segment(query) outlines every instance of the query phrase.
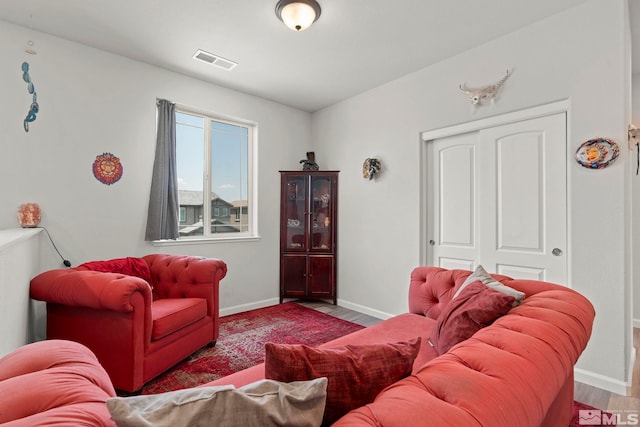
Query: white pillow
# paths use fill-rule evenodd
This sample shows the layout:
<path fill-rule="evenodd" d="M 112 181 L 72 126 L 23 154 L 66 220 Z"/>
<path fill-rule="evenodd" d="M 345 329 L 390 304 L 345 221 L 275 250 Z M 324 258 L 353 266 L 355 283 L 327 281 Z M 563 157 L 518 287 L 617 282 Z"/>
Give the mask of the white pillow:
<path fill-rule="evenodd" d="M 525 293 L 522 292 L 509 287 L 497 281 L 479 264 L 475 271 L 467 278 L 456 292 L 452 298 L 456 298 L 466 286 L 476 281 L 481 281 L 486 286 L 494 290 L 514 297 L 515 299 L 513 305 L 514 307 L 520 304 L 525 297 Z"/>
<path fill-rule="evenodd" d="M 326 400 L 327 378 L 323 377 L 312 380 L 287 383 L 270 380 L 262 380 L 237 389 L 230 385 L 193 388 L 152 395 L 109 398 L 106 403 L 112 418 L 119 427 L 142 427 L 215 426 L 219 427 L 234 426 L 258 427 L 269 426 L 301 426 L 318 427 L 322 422 Z"/>

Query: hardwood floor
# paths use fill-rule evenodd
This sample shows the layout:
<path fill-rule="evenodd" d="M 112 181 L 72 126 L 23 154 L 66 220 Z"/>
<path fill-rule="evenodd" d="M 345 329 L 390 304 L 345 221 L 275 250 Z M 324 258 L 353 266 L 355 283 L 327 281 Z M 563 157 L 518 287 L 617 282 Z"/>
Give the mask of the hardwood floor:
<path fill-rule="evenodd" d="M 329 315 L 364 326 L 370 326 L 383 321 L 381 319 L 374 317 L 349 309 L 320 301 L 309 301 L 297 300 L 296 302 L 304 306 L 315 309 Z"/>
<path fill-rule="evenodd" d="M 599 409 L 616 412 L 633 411 L 638 411 L 640 414 L 640 327 L 634 330 L 634 347 L 636 348 L 638 355 L 635 362 L 629 396 L 623 396 L 576 381 L 575 386 L 574 398 L 578 401 L 592 406 Z M 295 301 L 303 305 L 333 316 L 365 326 L 370 326 L 383 320 L 349 309 L 320 301 Z"/>

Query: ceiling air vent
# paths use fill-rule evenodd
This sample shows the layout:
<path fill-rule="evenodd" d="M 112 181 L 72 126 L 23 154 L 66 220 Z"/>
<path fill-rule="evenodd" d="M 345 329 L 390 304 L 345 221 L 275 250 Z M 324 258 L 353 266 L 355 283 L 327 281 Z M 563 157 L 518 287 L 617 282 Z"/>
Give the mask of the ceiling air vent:
<path fill-rule="evenodd" d="M 228 71 L 232 70 L 238 64 L 232 61 L 198 49 L 194 55 L 193 54 L 193 59 L 201 61 L 211 65 L 213 65 Z"/>

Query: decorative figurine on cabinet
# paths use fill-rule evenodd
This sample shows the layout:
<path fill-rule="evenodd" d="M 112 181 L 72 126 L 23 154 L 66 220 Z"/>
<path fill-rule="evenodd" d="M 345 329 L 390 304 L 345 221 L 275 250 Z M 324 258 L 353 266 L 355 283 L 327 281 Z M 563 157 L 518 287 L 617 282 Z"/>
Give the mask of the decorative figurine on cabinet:
<path fill-rule="evenodd" d="M 319 166 L 318 165 L 315 161 L 315 153 L 313 152 L 307 152 L 306 154 L 307 158 L 306 160 L 304 159 L 299 162 L 303 164 L 303 171 L 315 171 L 319 170 Z"/>

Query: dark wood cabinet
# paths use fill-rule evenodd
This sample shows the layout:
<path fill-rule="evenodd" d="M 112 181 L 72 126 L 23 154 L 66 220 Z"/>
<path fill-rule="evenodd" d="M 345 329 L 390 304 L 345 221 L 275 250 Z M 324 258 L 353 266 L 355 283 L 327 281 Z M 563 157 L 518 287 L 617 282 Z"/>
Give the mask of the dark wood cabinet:
<path fill-rule="evenodd" d="M 338 171 L 281 171 L 280 255 L 280 303 L 285 298 L 312 299 L 325 299 L 337 304 L 336 279 L 337 195 Z"/>

